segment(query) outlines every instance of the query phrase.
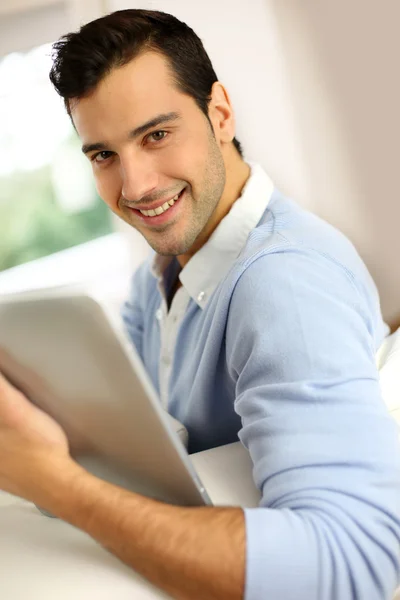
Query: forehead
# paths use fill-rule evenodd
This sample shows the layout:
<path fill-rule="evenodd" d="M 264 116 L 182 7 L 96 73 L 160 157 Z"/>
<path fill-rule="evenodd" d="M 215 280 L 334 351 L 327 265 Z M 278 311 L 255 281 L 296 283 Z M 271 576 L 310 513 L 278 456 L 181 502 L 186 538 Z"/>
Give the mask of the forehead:
<path fill-rule="evenodd" d="M 193 99 L 179 91 L 174 82 L 171 70 L 166 58 L 154 52 L 148 52 L 139 56 L 124 66 L 113 69 L 98 85 L 90 95 L 72 103 L 71 108 L 71 115 L 78 133 L 82 140 L 113 139 L 120 134 L 123 135 L 129 129 L 147 121 L 156 115 L 176 111 L 184 112 L 195 107 L 195 103 Z"/>

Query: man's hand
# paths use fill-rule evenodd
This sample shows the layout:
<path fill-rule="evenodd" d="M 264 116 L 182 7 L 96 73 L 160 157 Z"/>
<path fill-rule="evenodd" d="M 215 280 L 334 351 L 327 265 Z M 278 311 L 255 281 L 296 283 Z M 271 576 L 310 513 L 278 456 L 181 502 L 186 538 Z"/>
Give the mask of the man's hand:
<path fill-rule="evenodd" d="M 63 430 L 52 418 L 35 406 L 19 391 L 8 382 L 0 372 L 0 489 L 32 501 L 32 482 L 36 475 L 35 471 L 40 462 L 48 460 L 50 456 L 68 458 L 69 454 L 67 438 Z"/>
<path fill-rule="evenodd" d="M 82 469 L 69 455 L 67 438 L 61 427 L 50 417 L 32 404 L 0 374 L 0 489 L 34 502 L 64 520 L 86 532 L 119 558 L 155 584 L 180 600 L 241 600 L 243 596 L 245 560 L 245 531 L 243 510 L 237 508 L 184 508 L 166 505 L 130 492 L 101 480 Z"/>

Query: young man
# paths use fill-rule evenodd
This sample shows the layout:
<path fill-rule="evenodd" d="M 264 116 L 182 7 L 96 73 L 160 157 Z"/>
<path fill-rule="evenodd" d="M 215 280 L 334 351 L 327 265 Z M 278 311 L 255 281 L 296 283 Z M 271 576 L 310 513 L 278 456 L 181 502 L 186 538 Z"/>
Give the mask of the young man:
<path fill-rule="evenodd" d="M 163 13 L 133 10 L 116 13 L 91 23 L 56 44 L 51 79 L 63 99 L 91 163 L 99 194 L 115 213 L 141 232 L 157 254 L 134 275 L 131 295 L 124 308 L 125 323 L 165 407 L 188 427 L 192 452 L 242 439 L 254 462 L 254 480 L 263 494 L 260 508 L 243 511 L 237 508 L 184 508 L 165 505 L 103 482 L 86 472 L 70 458 L 66 438 L 60 428 L 0 378 L 0 488 L 29 499 L 90 534 L 113 553 L 177 599 L 381 600 L 390 598 L 399 576 L 400 506 L 399 450 L 396 431 L 381 398 L 374 354 L 388 331 L 381 318 L 378 296 L 372 280 L 352 245 L 336 230 L 280 195 L 260 166 L 245 163 L 235 136 L 234 118 L 228 94 L 216 76 L 199 39 L 186 25 Z"/>

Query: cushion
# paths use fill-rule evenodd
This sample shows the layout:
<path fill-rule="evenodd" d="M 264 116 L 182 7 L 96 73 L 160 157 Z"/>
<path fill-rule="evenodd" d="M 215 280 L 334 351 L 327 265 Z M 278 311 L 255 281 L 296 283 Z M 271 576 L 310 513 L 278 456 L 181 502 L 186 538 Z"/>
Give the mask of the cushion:
<path fill-rule="evenodd" d="M 383 398 L 388 409 L 391 414 L 396 421 L 400 429 L 400 328 L 395 332 L 387 337 L 377 353 L 377 365 L 379 370 L 380 380 Z"/>

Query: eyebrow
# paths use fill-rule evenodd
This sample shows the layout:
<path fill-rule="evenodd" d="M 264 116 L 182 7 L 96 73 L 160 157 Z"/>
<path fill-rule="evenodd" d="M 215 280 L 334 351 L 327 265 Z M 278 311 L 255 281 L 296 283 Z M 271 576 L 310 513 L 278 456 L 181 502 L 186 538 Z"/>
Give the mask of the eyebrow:
<path fill-rule="evenodd" d="M 129 132 L 128 137 L 130 139 L 134 139 L 142 135 L 147 131 L 152 128 L 157 126 L 163 124 L 173 121 L 179 120 L 181 117 L 180 113 L 176 112 L 171 112 L 169 113 L 161 114 L 153 118 L 145 123 L 141 125 Z M 105 142 L 96 142 L 98 143 L 84 144 L 82 147 L 82 152 L 85 154 L 95 151 L 101 151 L 106 149 L 110 146 Z"/>

